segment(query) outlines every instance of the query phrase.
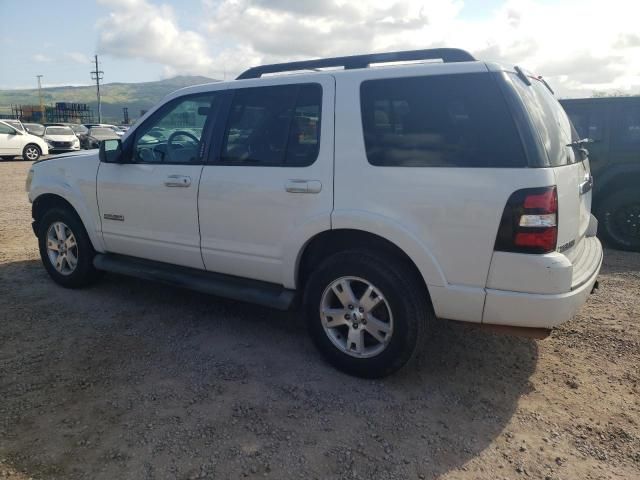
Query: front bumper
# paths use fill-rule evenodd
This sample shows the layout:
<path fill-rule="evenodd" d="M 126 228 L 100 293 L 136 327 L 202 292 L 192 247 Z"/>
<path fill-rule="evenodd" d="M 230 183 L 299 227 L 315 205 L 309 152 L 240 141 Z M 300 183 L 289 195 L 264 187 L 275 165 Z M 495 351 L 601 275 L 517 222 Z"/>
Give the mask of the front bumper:
<path fill-rule="evenodd" d="M 549 329 L 557 326 L 571 319 L 585 303 L 595 284 L 603 261 L 602 247 L 597 239 L 597 255 L 593 256 L 594 262 L 589 270 L 590 274 L 577 286 L 568 292 L 559 294 L 529 293 L 490 289 L 486 289 L 486 298 L 482 323 L 486 324 Z"/>

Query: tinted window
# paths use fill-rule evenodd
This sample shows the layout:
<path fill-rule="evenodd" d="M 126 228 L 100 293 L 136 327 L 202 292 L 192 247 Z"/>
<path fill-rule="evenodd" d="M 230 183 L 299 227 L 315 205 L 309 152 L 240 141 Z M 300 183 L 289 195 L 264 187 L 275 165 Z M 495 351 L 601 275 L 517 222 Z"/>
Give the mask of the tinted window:
<path fill-rule="evenodd" d="M 587 138 L 595 140 L 603 140 L 604 118 L 604 112 L 599 110 L 592 110 L 585 108 L 579 108 L 575 109 L 570 107 L 564 107 L 571 121 L 577 132 L 580 139 L 584 139 Z"/>
<path fill-rule="evenodd" d="M 366 153 L 370 164 L 381 166 L 429 167 L 517 167 L 526 165 L 526 158 L 515 126 L 504 99 L 490 74 L 447 75 L 364 81 L 361 87 L 361 106 Z"/>
<path fill-rule="evenodd" d="M 322 91 L 320 85 L 314 84 L 261 87 L 236 90 L 232 103 L 222 146 L 221 163 L 237 165 L 278 166 L 306 166 L 314 162 L 318 154 L 320 138 L 321 106 Z"/>
<path fill-rule="evenodd" d="M 516 74 L 512 74 L 513 83 L 525 105 L 534 126 L 547 153 L 550 166 L 559 166 L 574 163 L 577 158 L 573 149 L 567 146 L 578 137 L 566 113 L 560 104 L 542 82 L 531 78 L 531 86 L 526 85 Z"/>
<path fill-rule="evenodd" d="M 133 148 L 133 161 L 140 163 L 200 163 L 201 141 L 205 124 L 211 110 L 217 107 L 217 96 L 211 93 L 191 96 L 175 100 L 163 107 L 136 130 Z M 111 128 L 103 128 L 114 137 L 118 137 Z"/>
<path fill-rule="evenodd" d="M 619 117 L 618 128 L 615 128 L 612 133 L 612 146 L 621 149 L 638 149 L 640 146 L 640 106 L 627 105 L 627 106 L 621 107 Z"/>

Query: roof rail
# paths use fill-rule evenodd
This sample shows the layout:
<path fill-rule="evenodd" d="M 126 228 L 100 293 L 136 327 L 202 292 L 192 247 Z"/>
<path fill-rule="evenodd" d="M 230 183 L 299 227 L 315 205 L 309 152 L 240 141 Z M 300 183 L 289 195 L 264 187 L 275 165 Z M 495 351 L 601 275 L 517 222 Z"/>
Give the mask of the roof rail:
<path fill-rule="evenodd" d="M 366 68 L 373 63 L 381 63 L 439 59 L 446 63 L 472 61 L 477 60 L 465 50 L 453 48 L 437 48 L 431 49 L 393 52 L 339 57 L 266 65 L 250 68 L 237 77 L 238 80 L 242 79 L 259 78 L 264 74 L 305 70 L 332 67 L 344 67 L 344 69 L 353 69 Z"/>

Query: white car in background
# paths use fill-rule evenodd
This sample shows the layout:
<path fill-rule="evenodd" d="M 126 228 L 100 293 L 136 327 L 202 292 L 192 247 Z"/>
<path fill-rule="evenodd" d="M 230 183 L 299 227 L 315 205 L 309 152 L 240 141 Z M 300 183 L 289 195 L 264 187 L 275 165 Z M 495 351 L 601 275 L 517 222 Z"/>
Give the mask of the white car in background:
<path fill-rule="evenodd" d="M 34 161 L 38 160 L 41 155 L 47 155 L 49 152 L 48 144 L 40 137 L 18 130 L 7 122 L 0 120 L 0 157 L 4 160 L 8 160 L 20 155 L 26 160 Z"/>
<path fill-rule="evenodd" d="M 51 152 L 74 151 L 80 150 L 80 141 L 70 126 L 46 126 L 43 138 L 47 143 Z"/>

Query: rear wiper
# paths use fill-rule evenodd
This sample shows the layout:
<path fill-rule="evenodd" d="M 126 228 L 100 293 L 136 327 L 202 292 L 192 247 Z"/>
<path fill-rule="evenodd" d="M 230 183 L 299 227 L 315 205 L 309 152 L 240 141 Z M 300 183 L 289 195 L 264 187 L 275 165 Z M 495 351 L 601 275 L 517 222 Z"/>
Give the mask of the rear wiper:
<path fill-rule="evenodd" d="M 596 140 L 589 138 L 585 138 L 583 139 L 575 140 L 565 146 L 570 147 L 575 147 L 579 148 L 584 146 L 584 145 L 592 143 L 596 143 Z"/>

